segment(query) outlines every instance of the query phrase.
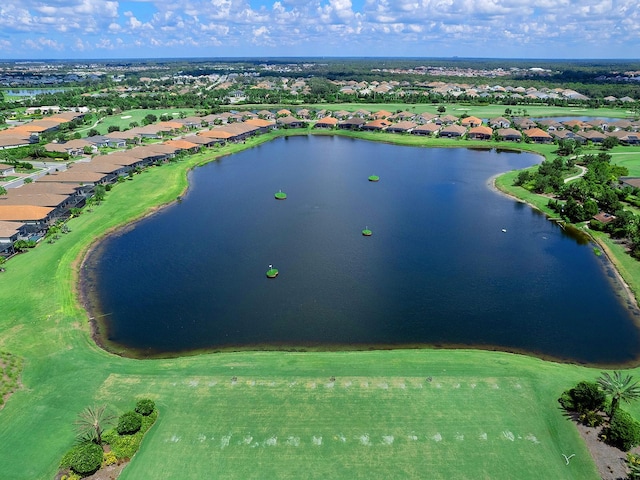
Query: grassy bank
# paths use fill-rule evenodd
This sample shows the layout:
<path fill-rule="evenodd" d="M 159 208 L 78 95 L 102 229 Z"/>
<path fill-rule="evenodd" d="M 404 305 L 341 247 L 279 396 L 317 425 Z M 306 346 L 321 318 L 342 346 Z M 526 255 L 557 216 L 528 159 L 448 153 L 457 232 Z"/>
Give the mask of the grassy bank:
<path fill-rule="evenodd" d="M 108 403 L 121 412 L 129 408 L 132 398 L 152 397 L 162 413 L 133 462 L 124 470 L 121 479 L 172 478 L 368 478 L 556 478 L 595 479 L 599 476 L 573 425 L 560 412 L 556 399 L 561 391 L 580 380 L 596 378 L 598 370 L 503 353 L 462 350 L 418 350 L 316 353 L 256 352 L 209 354 L 166 360 L 133 360 L 108 354 L 93 344 L 86 315 L 76 303 L 74 290 L 80 258 L 99 236 L 176 199 L 187 187 L 187 172 L 201 163 L 268 141 L 278 135 L 305 133 L 292 131 L 266 135 L 177 162 L 153 168 L 113 188 L 102 205 L 70 221 L 71 233 L 11 260 L 0 277 L 0 348 L 24 359 L 23 386 L 0 412 L 0 477 L 15 479 L 52 479 L 62 455 L 74 441 L 73 421 L 85 406 Z M 379 141 L 415 142 L 411 136 L 364 136 Z M 466 142 L 453 141 L 432 146 L 469 146 Z M 568 467 L 561 454 L 576 454 Z M 632 411 L 640 417 L 640 406 L 634 405 Z"/>

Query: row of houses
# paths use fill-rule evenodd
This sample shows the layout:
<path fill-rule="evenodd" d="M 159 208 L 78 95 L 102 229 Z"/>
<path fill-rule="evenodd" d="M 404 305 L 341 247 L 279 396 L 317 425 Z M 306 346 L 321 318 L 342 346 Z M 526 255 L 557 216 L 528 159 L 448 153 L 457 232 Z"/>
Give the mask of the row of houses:
<path fill-rule="evenodd" d="M 14 148 L 31 145 L 38 142 L 41 134 L 58 131 L 61 125 L 72 121 L 76 119 L 81 119 L 85 114 L 84 112 L 70 111 L 56 113 L 42 119 L 29 122 L 11 127 L 0 131 L 0 150 Z"/>

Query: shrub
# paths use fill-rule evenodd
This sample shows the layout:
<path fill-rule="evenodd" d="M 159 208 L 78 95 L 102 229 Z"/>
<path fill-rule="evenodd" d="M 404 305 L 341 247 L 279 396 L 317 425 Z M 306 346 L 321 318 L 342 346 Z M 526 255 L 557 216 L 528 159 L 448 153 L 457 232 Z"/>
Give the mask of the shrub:
<path fill-rule="evenodd" d="M 117 457 L 113 451 L 109 451 L 111 452 L 104 452 L 103 456 L 102 467 L 112 465 L 117 463 Z"/>
<path fill-rule="evenodd" d="M 75 472 L 81 475 L 85 476 L 93 473 L 99 469 L 101 465 L 103 457 L 103 451 L 100 446 L 92 442 L 85 442 L 73 447 L 63 458 L 61 465 L 63 467 L 69 467 Z"/>
<path fill-rule="evenodd" d="M 558 400 L 564 409 L 570 411 L 575 411 L 580 413 L 595 412 L 601 410 L 604 406 L 606 399 L 605 395 L 596 383 L 583 381 L 572 388 L 564 392 Z"/>
<path fill-rule="evenodd" d="M 580 421 L 585 425 L 592 428 L 600 426 L 604 421 L 603 416 L 594 411 L 587 411 L 587 412 L 580 414 Z"/>
<path fill-rule="evenodd" d="M 635 420 L 630 414 L 622 410 L 618 409 L 611 421 L 610 426 L 607 428 L 605 433 L 608 443 L 624 451 L 627 451 L 640 444 L 640 423 Z"/>
<path fill-rule="evenodd" d="M 135 411 L 140 414 L 144 416 L 148 416 L 153 412 L 155 408 L 155 404 L 153 400 L 147 398 L 139 400 L 136 404 Z"/>
<path fill-rule="evenodd" d="M 130 435 L 135 433 L 140 430 L 142 423 L 142 416 L 138 413 L 134 411 L 129 411 L 131 412 L 126 412 L 119 417 L 118 424 L 116 428 L 118 434 L 123 435 Z"/>
<path fill-rule="evenodd" d="M 597 383 L 582 381 L 569 391 L 570 394 L 573 399 L 575 410 L 579 412 L 589 412 L 601 410 L 605 403 L 606 397 L 603 391 L 599 387 Z"/>

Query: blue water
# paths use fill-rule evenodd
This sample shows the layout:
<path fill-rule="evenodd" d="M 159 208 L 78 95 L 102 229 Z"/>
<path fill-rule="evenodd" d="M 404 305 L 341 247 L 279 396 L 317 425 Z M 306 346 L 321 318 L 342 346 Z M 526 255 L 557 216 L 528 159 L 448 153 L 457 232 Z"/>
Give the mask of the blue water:
<path fill-rule="evenodd" d="M 618 293 L 605 260 L 593 254 L 593 245 L 575 239 L 529 207 L 489 190 L 486 179 L 500 172 L 522 168 L 539 161 L 535 155 L 461 149 L 432 149 L 396 146 L 335 137 L 306 137 L 283 138 L 195 169 L 190 176 L 191 188 L 182 201 L 104 241 L 87 260 L 83 275 L 92 314 L 101 319 L 102 343 L 126 354 L 142 356 L 179 354 L 193 350 L 235 348 L 378 348 L 432 345 L 481 347 L 524 352 L 568 361 L 607 364 L 629 362 L 639 357 L 639 336 L 631 311 Z M 265 273 L 271 263 L 281 272 L 277 279 L 267 279 Z M 282 202 L 272 196 L 281 188 L 289 197 Z M 377 184 L 366 180 L 372 173 L 381 176 Z M 371 238 L 360 235 L 365 226 L 373 231 Z"/>

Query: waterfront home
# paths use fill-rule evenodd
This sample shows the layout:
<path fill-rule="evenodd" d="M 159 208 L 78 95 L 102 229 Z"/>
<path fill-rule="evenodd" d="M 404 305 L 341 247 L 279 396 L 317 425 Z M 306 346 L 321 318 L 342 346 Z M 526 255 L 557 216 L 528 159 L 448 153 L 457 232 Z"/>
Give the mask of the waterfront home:
<path fill-rule="evenodd" d="M 519 130 L 512 128 L 501 128 L 497 130 L 497 135 L 501 138 L 506 141 L 518 142 L 522 140 L 522 134 Z"/>
<path fill-rule="evenodd" d="M 391 122 L 384 119 L 377 119 L 365 123 L 360 127 L 364 130 L 371 131 L 380 131 L 384 130 L 391 125 Z"/>
<path fill-rule="evenodd" d="M 554 140 L 550 134 L 539 128 L 536 127 L 528 129 L 523 132 L 525 136 L 529 138 L 532 142 L 537 143 L 550 143 Z"/>
<path fill-rule="evenodd" d="M 393 133 L 411 133 L 417 126 L 416 122 L 405 120 L 397 123 L 393 124 L 387 128 L 387 131 Z"/>
<path fill-rule="evenodd" d="M 327 116 L 317 121 L 314 126 L 316 128 L 321 128 L 330 129 L 334 127 L 338 124 L 338 119 L 336 118 Z"/>
<path fill-rule="evenodd" d="M 461 119 L 460 123 L 462 126 L 469 127 L 477 127 L 481 125 L 482 125 L 482 120 L 479 118 L 474 116 L 470 116 L 462 119 Z"/>
<path fill-rule="evenodd" d="M 464 126 L 452 124 L 454 125 L 448 125 L 442 128 L 439 133 L 439 137 L 458 138 L 463 137 L 467 130 Z"/>
<path fill-rule="evenodd" d="M 482 140 L 490 140 L 493 134 L 493 129 L 487 126 L 481 126 L 477 126 L 473 127 L 469 130 L 467 134 L 467 138 L 471 139 Z"/>
<path fill-rule="evenodd" d="M 421 135 L 425 136 L 432 135 L 438 132 L 441 127 L 435 123 L 427 123 L 420 125 L 416 126 L 411 132 L 412 134 L 417 135 Z"/>
<path fill-rule="evenodd" d="M 338 123 L 338 128 L 348 130 L 359 130 L 366 122 L 365 120 L 359 117 L 352 117 L 354 118 L 349 118 Z"/>

